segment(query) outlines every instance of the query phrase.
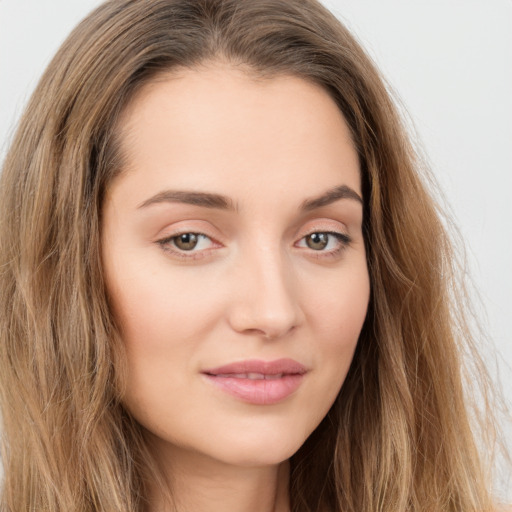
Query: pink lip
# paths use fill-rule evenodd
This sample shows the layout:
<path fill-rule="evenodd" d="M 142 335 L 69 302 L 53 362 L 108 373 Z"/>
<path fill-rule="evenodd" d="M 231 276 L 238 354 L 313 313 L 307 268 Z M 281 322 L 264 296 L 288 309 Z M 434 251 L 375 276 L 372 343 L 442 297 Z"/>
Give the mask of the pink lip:
<path fill-rule="evenodd" d="M 277 403 L 285 399 L 298 389 L 307 370 L 305 366 L 292 359 L 280 359 L 272 361 L 249 360 L 237 362 L 222 366 L 205 370 L 202 373 L 208 380 L 223 391 L 243 401 L 257 405 L 269 405 Z"/>

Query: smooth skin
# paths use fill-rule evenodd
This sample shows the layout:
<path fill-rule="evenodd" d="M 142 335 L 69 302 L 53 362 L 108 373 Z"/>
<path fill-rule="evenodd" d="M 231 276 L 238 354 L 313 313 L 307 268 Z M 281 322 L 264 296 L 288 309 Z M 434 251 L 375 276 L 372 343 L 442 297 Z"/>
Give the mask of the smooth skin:
<path fill-rule="evenodd" d="M 325 416 L 337 396 L 349 368 L 367 310 L 370 288 L 362 229 L 361 181 L 358 157 L 344 118 L 331 97 L 320 87 L 290 75 L 258 80 L 246 71 L 219 61 L 159 77 L 140 91 L 123 114 L 120 125 L 122 149 L 126 165 L 107 191 L 103 214 L 103 258 L 107 287 L 126 350 L 129 371 L 123 404 L 147 431 L 148 441 L 171 483 L 173 495 L 179 512 L 288 512 L 288 461 Z M 308 369 L 296 391 L 278 403 L 258 406 L 233 396 L 213 385 L 204 375 L 205 369 L 247 360 L 271 361 L 289 357 Z M 152 488 L 150 512 L 171 511 L 175 508 L 164 504 L 162 489 Z"/>

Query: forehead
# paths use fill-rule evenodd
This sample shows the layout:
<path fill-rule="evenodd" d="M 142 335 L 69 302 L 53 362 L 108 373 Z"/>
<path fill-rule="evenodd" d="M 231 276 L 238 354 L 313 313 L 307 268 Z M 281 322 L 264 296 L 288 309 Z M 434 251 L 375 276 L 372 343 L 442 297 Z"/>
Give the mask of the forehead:
<path fill-rule="evenodd" d="M 141 186 L 155 178 L 162 182 L 172 181 L 172 186 L 215 190 L 222 182 L 224 194 L 231 185 L 242 186 L 244 181 L 249 187 L 252 179 L 265 180 L 269 187 L 280 186 L 287 180 L 290 194 L 295 184 L 314 188 L 318 182 L 318 190 L 337 185 L 348 179 L 349 185 L 360 191 L 358 159 L 347 124 L 333 99 L 322 87 L 295 76 L 281 75 L 263 79 L 238 68 L 219 63 L 194 69 L 183 69 L 171 74 L 161 75 L 141 89 L 124 112 L 120 123 L 121 147 L 128 174 L 142 173 Z M 313 196 L 317 190 L 310 190 Z"/>

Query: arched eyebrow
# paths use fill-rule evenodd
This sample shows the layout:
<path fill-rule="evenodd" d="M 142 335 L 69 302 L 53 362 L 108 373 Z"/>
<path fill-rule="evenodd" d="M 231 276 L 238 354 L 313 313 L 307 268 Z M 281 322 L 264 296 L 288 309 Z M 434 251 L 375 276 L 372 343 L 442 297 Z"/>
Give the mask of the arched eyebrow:
<path fill-rule="evenodd" d="M 179 203 L 193 205 L 207 208 L 234 211 L 238 209 L 233 200 L 228 197 L 220 194 L 194 191 L 164 190 L 141 203 L 137 208 L 144 208 L 154 204 L 165 203 Z M 318 196 L 304 200 L 299 207 L 299 211 L 309 211 L 329 205 L 341 199 L 348 199 L 356 201 L 363 204 L 361 196 L 353 189 L 346 185 L 342 185 L 333 188 Z"/>
<path fill-rule="evenodd" d="M 353 189 L 346 185 L 342 185 L 328 190 L 328 191 L 314 198 L 307 199 L 300 205 L 300 210 L 305 211 L 309 211 L 333 204 L 332 203 L 342 199 L 349 199 L 357 201 L 362 205 L 363 201 L 362 197 Z"/>
<path fill-rule="evenodd" d="M 165 203 L 179 203 L 193 205 L 208 208 L 227 210 L 237 210 L 232 200 L 229 198 L 220 194 L 192 191 L 165 190 L 148 199 L 139 205 L 138 208 L 144 208 L 154 204 Z"/>

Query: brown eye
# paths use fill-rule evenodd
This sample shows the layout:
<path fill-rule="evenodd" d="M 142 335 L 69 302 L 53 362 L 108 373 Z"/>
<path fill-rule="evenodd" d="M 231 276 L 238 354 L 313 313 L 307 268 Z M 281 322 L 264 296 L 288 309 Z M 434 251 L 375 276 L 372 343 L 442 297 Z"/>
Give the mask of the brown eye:
<path fill-rule="evenodd" d="M 180 235 L 173 238 L 173 242 L 176 247 L 181 250 L 186 251 L 190 251 L 195 249 L 198 244 L 200 235 L 193 233 L 184 233 Z"/>
<path fill-rule="evenodd" d="M 200 258 L 206 257 L 211 249 L 218 248 L 222 245 L 216 243 L 208 236 L 204 234 L 196 232 L 182 232 L 157 241 L 156 243 L 165 251 L 174 256 L 182 258 L 192 258 L 196 260 Z"/>
<path fill-rule="evenodd" d="M 330 233 L 313 233 L 305 237 L 306 244 L 310 249 L 317 250 L 323 250 L 328 245 Z"/>

